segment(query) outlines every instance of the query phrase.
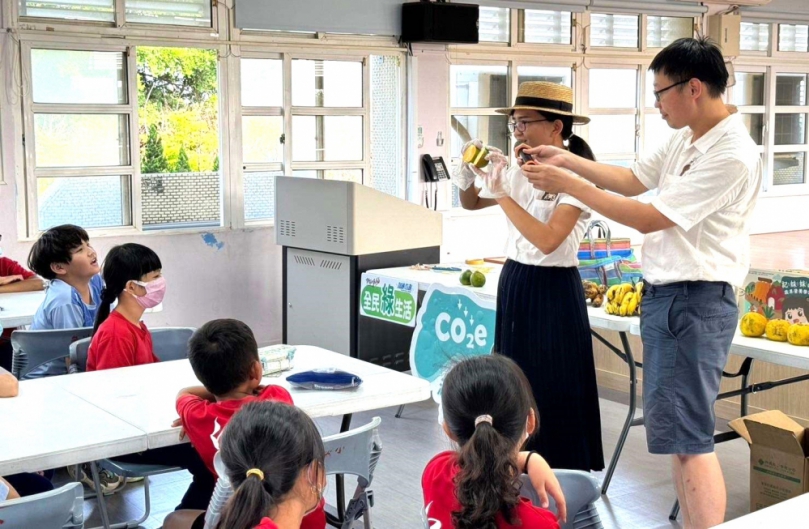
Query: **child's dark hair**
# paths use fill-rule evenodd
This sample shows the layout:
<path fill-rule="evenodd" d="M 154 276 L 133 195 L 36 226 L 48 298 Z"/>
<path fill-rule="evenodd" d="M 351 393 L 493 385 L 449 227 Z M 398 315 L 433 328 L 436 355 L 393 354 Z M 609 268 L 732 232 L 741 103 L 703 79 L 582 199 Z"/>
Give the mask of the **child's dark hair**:
<path fill-rule="evenodd" d="M 729 73 L 720 48 L 710 39 L 706 37 L 698 38 L 682 38 L 675 41 L 659 52 L 651 63 L 649 69 L 656 74 L 661 73 L 671 79 L 675 83 L 694 79 L 698 79 L 707 86 L 710 97 L 719 98 L 725 91 L 728 85 Z"/>
<path fill-rule="evenodd" d="M 83 228 L 75 225 L 67 224 L 50 228 L 42 233 L 31 249 L 28 258 L 28 267 L 41 277 L 50 280 L 54 280 L 57 276 L 51 268 L 52 264 L 56 263 L 69 264 L 72 260 L 72 254 L 86 242 L 89 242 L 89 236 Z"/>
<path fill-rule="evenodd" d="M 243 322 L 233 319 L 218 319 L 207 322 L 194 333 L 189 343 L 189 360 L 196 376 L 211 393 L 218 396 L 225 395 L 246 381 L 255 363 L 259 359 L 257 342 L 251 329 Z"/>
<path fill-rule="evenodd" d="M 788 296 L 784 298 L 782 306 L 782 313 L 786 319 L 786 312 L 789 310 L 803 309 L 805 317 L 809 318 L 809 297 L 799 296 Z"/>
<path fill-rule="evenodd" d="M 537 111 L 542 117 L 551 121 L 560 120 L 564 126 L 561 133 L 562 139 L 568 142 L 568 150 L 572 153 L 584 158 L 594 161 L 596 160 L 595 155 L 587 142 L 579 136 L 573 133 L 572 129 L 574 120 L 572 116 L 561 115 L 543 111 Z"/>
<path fill-rule="evenodd" d="M 139 281 L 147 274 L 162 269 L 161 261 L 155 252 L 146 246 L 134 243 L 129 243 L 113 247 L 107 254 L 103 264 L 102 275 L 105 286 L 102 292 L 101 299 L 96 316 L 93 335 L 109 315 L 112 304 L 124 290 L 129 281 Z"/>
<path fill-rule="evenodd" d="M 536 414 L 536 406 L 530 385 L 519 367 L 508 358 L 496 354 L 470 358 L 455 365 L 445 377 L 442 392 L 443 417 L 447 427 L 459 444 L 458 462 L 460 469 L 455 481 L 457 498 L 462 509 L 452 514 L 454 526 L 458 529 L 496 529 L 495 517 L 500 512 L 506 521 L 515 525 L 514 510 L 519 502 L 521 481 L 515 458 L 515 451 L 522 443 L 530 410 Z M 487 415 L 492 419 L 491 424 L 484 421 L 475 426 L 476 417 Z"/>
<path fill-rule="evenodd" d="M 322 440 L 313 421 L 299 408 L 283 403 L 268 401 L 259 401 L 246 404 L 228 423 L 220 439 L 220 453 L 227 470 L 228 477 L 235 492 L 223 510 L 216 529 L 251 529 L 258 525 L 263 517 L 268 516 L 294 487 L 301 471 L 313 462 L 318 462 L 322 470 L 325 456 Z M 263 479 L 254 474 L 248 476 L 247 471 L 258 468 L 263 474 Z"/>

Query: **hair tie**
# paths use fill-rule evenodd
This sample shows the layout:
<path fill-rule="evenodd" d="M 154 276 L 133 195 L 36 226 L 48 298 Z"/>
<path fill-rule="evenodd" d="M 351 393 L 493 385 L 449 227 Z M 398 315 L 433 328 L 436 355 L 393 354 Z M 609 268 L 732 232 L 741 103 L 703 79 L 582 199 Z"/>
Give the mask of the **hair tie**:
<path fill-rule="evenodd" d="M 248 478 L 253 475 L 257 476 L 262 482 L 264 479 L 264 472 L 257 468 L 251 468 L 253 469 L 249 469 L 246 473 L 246 477 Z"/>
<path fill-rule="evenodd" d="M 491 415 L 486 414 L 478 416 L 475 420 L 475 427 L 477 427 L 481 422 L 485 422 L 490 424 L 491 425 L 493 424 L 493 420 L 491 416 Z"/>

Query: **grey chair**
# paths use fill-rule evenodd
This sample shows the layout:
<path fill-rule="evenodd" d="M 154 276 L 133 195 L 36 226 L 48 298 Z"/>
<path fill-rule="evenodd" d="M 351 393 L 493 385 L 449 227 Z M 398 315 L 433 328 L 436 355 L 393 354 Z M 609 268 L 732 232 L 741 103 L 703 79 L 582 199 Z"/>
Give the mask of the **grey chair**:
<path fill-rule="evenodd" d="M 92 334 L 92 328 L 86 326 L 85 328 L 50 330 L 16 330 L 12 332 L 11 341 L 13 351 L 12 368 L 12 374 L 19 379 L 24 379 L 39 367 L 49 364 L 46 371 L 39 376 L 48 376 L 63 375 L 68 373 L 67 363 L 59 361 L 67 358 L 69 354 L 69 348 L 72 343 L 88 337 Z"/>
<path fill-rule="evenodd" d="M 559 481 L 567 504 L 568 522 L 560 525 L 560 529 L 604 529 L 601 521 L 595 503 L 600 497 L 600 486 L 598 480 L 589 473 L 576 470 L 554 470 L 554 473 Z M 539 497 L 526 475 L 521 476 L 523 483 L 521 491 L 522 496 L 532 501 L 533 505 L 541 505 Z M 556 512 L 556 505 L 554 499 L 549 497 L 549 509 Z"/>
<path fill-rule="evenodd" d="M 83 499 L 83 490 L 80 483 L 69 483 L 57 489 L 42 493 L 17 499 L 0 502 L 0 525 L 5 529 L 25 529 L 30 528 L 45 529 L 84 528 Z"/>
<path fill-rule="evenodd" d="M 354 521 L 363 518 L 365 529 L 372 529 L 370 511 L 373 504 L 373 492 L 368 488 L 372 482 L 374 470 L 381 454 L 382 447 L 378 432 L 381 420 L 378 416 L 366 425 L 324 438 L 326 475 L 340 474 L 357 476 L 357 485 L 354 495 L 350 500 L 340 527 L 344 529 L 352 529 Z M 223 508 L 232 494 L 232 489 L 226 473 L 226 468 L 218 452 L 213 460 L 218 476 L 217 484 L 205 517 L 205 529 L 212 529 L 218 521 Z M 327 513 L 334 510 L 327 505 Z"/>
<path fill-rule="evenodd" d="M 148 519 L 151 509 L 149 482 L 150 476 L 183 470 L 182 468 L 169 466 L 131 463 L 109 459 L 90 463 L 96 490 L 100 490 L 99 467 L 126 478 L 143 478 L 144 482 L 145 512 L 138 520 L 114 524 L 109 523 L 104 495 L 96 493 L 103 525 L 107 529 L 133 528 L 137 527 Z M 150 330 L 155 355 L 162 361 L 180 360 L 188 357 L 188 343 L 195 330 L 194 328 L 174 327 L 166 327 Z M 79 372 L 86 370 L 90 338 L 71 343 L 70 350 L 71 362 Z M 114 494 L 124 490 L 126 484 L 116 489 Z"/>

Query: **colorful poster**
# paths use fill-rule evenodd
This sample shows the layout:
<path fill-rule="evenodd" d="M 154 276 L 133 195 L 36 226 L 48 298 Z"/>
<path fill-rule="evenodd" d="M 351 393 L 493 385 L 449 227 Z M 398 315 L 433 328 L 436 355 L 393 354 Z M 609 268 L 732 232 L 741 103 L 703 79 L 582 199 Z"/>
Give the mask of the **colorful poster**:
<path fill-rule="evenodd" d="M 456 363 L 464 358 L 478 355 L 491 354 L 495 337 L 496 306 L 494 302 L 482 299 L 463 287 L 449 287 L 433 284 L 426 293 L 417 317 L 416 326 L 411 343 L 410 356 L 410 364 L 413 375 L 431 382 L 434 400 L 440 403 L 440 392 L 446 372 Z"/>
<path fill-rule="evenodd" d="M 417 306 L 418 284 L 414 282 L 400 280 L 372 274 L 362 274 L 360 288 L 360 314 L 365 316 L 411 327 L 415 326 Z"/>

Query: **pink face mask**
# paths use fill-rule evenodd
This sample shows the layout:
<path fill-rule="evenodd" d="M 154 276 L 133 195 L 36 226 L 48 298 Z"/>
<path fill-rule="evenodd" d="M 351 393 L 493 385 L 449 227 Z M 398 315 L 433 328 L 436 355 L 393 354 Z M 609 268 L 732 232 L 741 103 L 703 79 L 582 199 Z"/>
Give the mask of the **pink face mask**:
<path fill-rule="evenodd" d="M 142 287 L 146 290 L 146 294 L 142 296 L 134 296 L 138 304 L 145 309 L 150 309 L 155 307 L 163 301 L 166 289 L 166 281 L 164 277 L 161 277 L 149 282 L 134 281 L 134 283 Z"/>

